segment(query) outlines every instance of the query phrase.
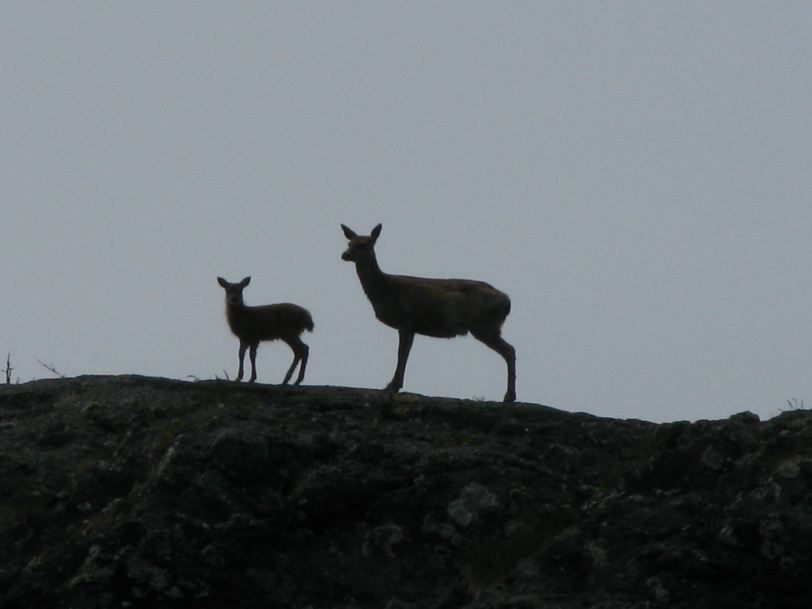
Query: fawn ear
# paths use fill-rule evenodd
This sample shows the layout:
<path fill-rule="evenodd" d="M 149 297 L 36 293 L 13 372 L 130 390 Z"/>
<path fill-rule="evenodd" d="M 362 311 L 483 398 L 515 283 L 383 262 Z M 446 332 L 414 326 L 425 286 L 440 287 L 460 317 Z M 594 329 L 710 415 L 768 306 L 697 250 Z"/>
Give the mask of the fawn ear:
<path fill-rule="evenodd" d="M 358 235 L 357 234 L 345 225 L 341 223 L 341 227 L 347 239 L 350 240 L 356 237 Z"/>
<path fill-rule="evenodd" d="M 250 276 L 246 277 L 237 285 L 242 288 L 246 287 L 250 282 L 251 278 Z"/>
<path fill-rule="evenodd" d="M 382 224 L 379 223 L 372 231 L 370 235 L 374 243 L 375 240 L 376 241 L 382 229 Z"/>
<path fill-rule="evenodd" d="M 217 280 L 220 286 L 224 288 L 227 288 L 229 284 L 228 283 L 225 279 L 221 277 L 217 277 Z"/>

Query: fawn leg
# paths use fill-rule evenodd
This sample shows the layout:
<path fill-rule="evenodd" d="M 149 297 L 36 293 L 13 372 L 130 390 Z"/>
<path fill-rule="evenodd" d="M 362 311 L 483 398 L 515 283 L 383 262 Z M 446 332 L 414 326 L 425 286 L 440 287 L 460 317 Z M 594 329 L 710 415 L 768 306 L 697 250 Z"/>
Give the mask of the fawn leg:
<path fill-rule="evenodd" d="M 298 337 L 287 339 L 283 339 L 290 347 L 294 354 L 294 359 L 283 380 L 283 385 L 288 383 L 297 365 L 301 363 L 299 370 L 299 374 L 294 384 L 299 385 L 304 378 L 309 352 L 309 347 Z"/>
<path fill-rule="evenodd" d="M 239 361 L 239 366 L 238 373 L 235 380 L 238 382 L 242 380 L 244 373 L 244 367 L 243 365 L 245 353 L 248 346 L 246 342 L 240 341 L 239 353 L 238 357 Z"/>
<path fill-rule="evenodd" d="M 256 357 L 258 346 L 258 341 L 250 345 L 249 355 L 252 368 L 252 373 L 248 383 L 254 383 L 257 377 L 256 366 Z"/>

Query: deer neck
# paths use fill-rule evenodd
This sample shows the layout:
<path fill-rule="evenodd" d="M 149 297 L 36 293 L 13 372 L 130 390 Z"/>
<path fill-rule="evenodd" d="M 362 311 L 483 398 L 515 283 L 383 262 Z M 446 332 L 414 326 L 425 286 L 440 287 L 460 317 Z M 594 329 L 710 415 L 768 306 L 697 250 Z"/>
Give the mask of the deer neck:
<path fill-rule="evenodd" d="M 379 295 L 386 294 L 389 290 L 390 280 L 390 276 L 382 271 L 381 271 L 374 253 L 369 256 L 356 261 L 356 270 L 364 291 L 370 298 Z"/>
<path fill-rule="evenodd" d="M 244 304 L 238 304 L 228 303 L 226 306 L 226 316 L 232 328 L 236 326 L 238 327 L 244 324 L 247 314 L 248 307 Z"/>

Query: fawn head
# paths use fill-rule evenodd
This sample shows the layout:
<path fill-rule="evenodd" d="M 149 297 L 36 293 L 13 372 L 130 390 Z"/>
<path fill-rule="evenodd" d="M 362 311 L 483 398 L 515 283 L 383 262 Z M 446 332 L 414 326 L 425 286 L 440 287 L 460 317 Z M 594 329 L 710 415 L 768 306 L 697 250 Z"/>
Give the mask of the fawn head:
<path fill-rule="evenodd" d="M 375 243 L 382 229 L 382 224 L 379 224 L 374 228 L 369 236 L 360 236 L 346 226 L 342 224 L 342 230 L 349 241 L 349 245 L 347 249 L 342 255 L 342 259 L 346 261 L 356 261 L 368 255 L 373 249 Z"/>
<path fill-rule="evenodd" d="M 221 277 L 217 278 L 219 284 L 225 289 L 226 295 L 226 304 L 230 306 L 240 306 L 244 305 L 242 293 L 243 289 L 250 283 L 251 278 L 250 276 L 237 283 L 230 283 Z"/>

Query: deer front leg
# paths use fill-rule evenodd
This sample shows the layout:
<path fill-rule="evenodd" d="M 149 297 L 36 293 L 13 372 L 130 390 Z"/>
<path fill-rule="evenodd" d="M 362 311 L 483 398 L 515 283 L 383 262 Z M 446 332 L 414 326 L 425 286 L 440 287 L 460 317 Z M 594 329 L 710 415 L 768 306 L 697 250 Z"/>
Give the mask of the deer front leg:
<path fill-rule="evenodd" d="M 395 373 L 393 378 L 386 388 L 387 391 L 397 392 L 402 388 L 404 379 L 405 370 L 407 362 L 414 338 L 414 332 L 403 330 L 399 330 L 398 360 Z"/>
<path fill-rule="evenodd" d="M 241 341 L 240 344 L 238 357 L 239 361 L 239 366 L 238 373 L 235 380 L 238 382 L 241 381 L 244 375 L 244 367 L 243 365 L 245 353 L 248 347 L 247 343 Z"/>
<path fill-rule="evenodd" d="M 250 346 L 249 355 L 252 368 L 252 373 L 248 383 L 254 383 L 257 377 L 256 366 L 256 356 L 258 347 L 258 343 L 252 343 Z"/>

